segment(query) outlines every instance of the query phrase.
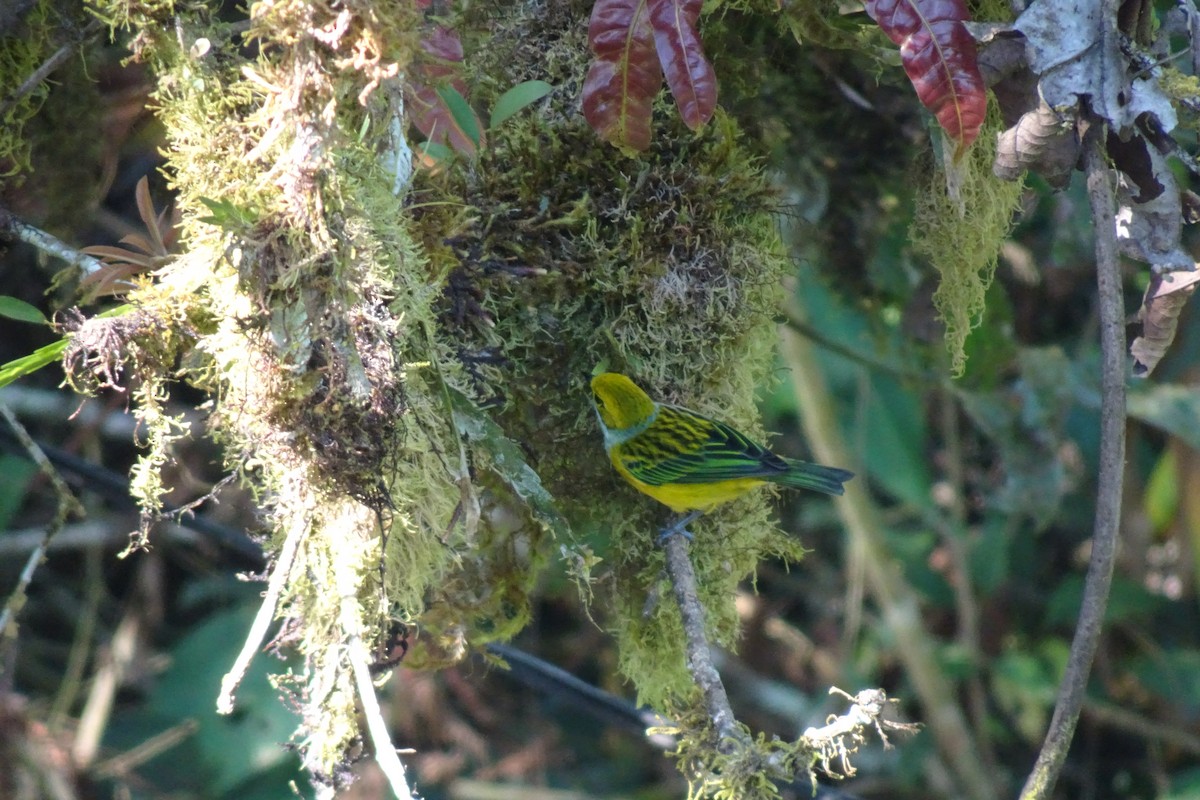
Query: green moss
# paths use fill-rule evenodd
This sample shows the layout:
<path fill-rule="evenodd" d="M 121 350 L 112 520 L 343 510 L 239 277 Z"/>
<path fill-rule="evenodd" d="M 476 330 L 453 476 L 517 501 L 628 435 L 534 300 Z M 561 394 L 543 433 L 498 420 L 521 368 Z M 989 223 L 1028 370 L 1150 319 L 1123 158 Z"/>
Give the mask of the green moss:
<path fill-rule="evenodd" d="M 1181 126 L 1195 130 L 1200 129 L 1200 116 L 1194 110 L 1200 102 L 1200 77 L 1186 74 L 1171 66 L 1162 66 L 1159 78 L 1159 86 L 1168 97 L 1172 99 L 1173 105 L 1179 112 Z"/>
<path fill-rule="evenodd" d="M 739 726 L 740 740 L 732 738 L 717 742 L 711 728 L 703 716 L 688 708 L 680 708 L 667 713 L 677 722 L 669 731 L 677 737 L 678 743 L 673 755 L 681 772 L 689 782 L 688 800 L 703 798 L 715 800 L 771 800 L 780 797 L 779 782 L 805 780 L 817 785 L 812 768 L 816 757 L 804 742 L 790 743 L 760 735 L 754 738 L 744 726 Z"/>
<path fill-rule="evenodd" d="M 136 28 L 144 31 L 169 19 L 175 9 L 175 0 L 99 0 L 88 7 L 91 13 L 114 29 Z M 194 13 L 205 13 L 203 8 L 195 4 L 191 4 L 188 10 Z"/>
<path fill-rule="evenodd" d="M 587 382 L 597 365 L 630 374 L 659 399 L 680 402 L 756 432 L 753 390 L 768 368 L 781 278 L 788 270 L 773 215 L 779 203 L 733 121 L 721 113 L 699 134 L 686 130 L 666 97 L 657 105 L 655 142 L 645 155 L 629 158 L 597 140 L 577 113 L 577 91 L 588 57 L 579 16 L 514 17 L 489 6 L 478 9 L 498 31 L 470 64 L 483 105 L 514 82 L 537 77 L 558 83 L 555 93 L 490 133 L 489 145 L 474 162 L 420 177 L 412 199 L 421 240 L 435 265 L 451 272 L 447 296 L 440 307 L 439 330 L 468 376 L 475 398 L 492 404 L 499 426 L 517 442 L 576 527 L 594 539 L 595 555 L 581 547 L 572 552 L 612 592 L 598 601 L 611 609 L 622 671 L 635 681 L 642 701 L 666 706 L 691 693 L 676 607 L 661 585 L 662 553 L 654 544 L 666 510 L 622 484 L 607 463 L 588 399 Z M 799 556 L 801 548 L 770 523 L 765 493 L 748 497 L 696 524 L 695 560 L 714 640 L 727 647 L 736 644 L 735 588 L 765 555 Z M 545 553 L 545 538 L 529 526 L 522 529 L 529 544 Z"/>
<path fill-rule="evenodd" d="M 6 178 L 31 169 L 30 157 L 33 137 L 26 134 L 26 127 L 39 113 L 50 94 L 51 83 L 45 79 L 30 87 L 22 86 L 59 46 L 58 38 L 76 27 L 77 21 L 65 17 L 56 4 L 47 0 L 41 0 L 20 18 L 20 24 L 0 37 L 0 177 Z M 20 87 L 25 92 L 13 99 Z"/>

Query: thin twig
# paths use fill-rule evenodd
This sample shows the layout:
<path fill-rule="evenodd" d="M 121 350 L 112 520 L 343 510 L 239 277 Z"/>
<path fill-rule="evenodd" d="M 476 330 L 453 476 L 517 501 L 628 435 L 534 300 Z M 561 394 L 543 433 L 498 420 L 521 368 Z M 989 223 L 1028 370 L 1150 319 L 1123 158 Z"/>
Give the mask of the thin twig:
<path fill-rule="evenodd" d="M 36 69 L 11 93 L 0 104 L 0 118 L 4 118 L 19 100 L 39 85 L 72 56 L 83 42 L 100 32 L 104 25 L 100 20 L 93 20 L 81 31 L 52 54 Z"/>
<path fill-rule="evenodd" d="M 90 773 L 99 779 L 118 778 L 124 777 L 141 765 L 161 755 L 168 750 L 177 746 L 198 731 L 200 726 L 196 719 L 187 719 L 182 722 L 154 735 L 131 749 L 94 765 Z"/>
<path fill-rule="evenodd" d="M 405 769 L 391 740 L 387 725 L 376 695 L 370 672 L 371 657 L 362 637 L 363 626 L 357 593 L 358 574 L 343 558 L 335 562 L 335 579 L 339 596 L 339 619 L 346 655 L 349 660 L 358 696 L 369 735 L 375 751 L 375 760 L 396 798 L 407 800 L 416 796 L 408 784 Z"/>
<path fill-rule="evenodd" d="M 997 761 L 989 733 L 986 693 L 980 668 L 983 660 L 979 626 L 980 613 L 972 580 L 966 536 L 966 481 L 957 395 L 944 386 L 938 393 L 939 409 L 946 463 L 946 476 L 951 491 L 946 513 L 950 520 L 931 510 L 928 515 L 941 538 L 952 565 L 951 585 L 955 595 L 955 606 L 958 624 L 957 638 L 972 667 L 965 680 L 968 712 L 978 739 L 980 753 L 988 770 L 996 775 Z"/>
<path fill-rule="evenodd" d="M 86 686 L 85 674 L 94 650 L 96 630 L 98 626 L 101 603 L 107 591 L 103 573 L 104 556 L 98 546 L 89 546 L 84 553 L 85 565 L 84 583 L 86 590 L 83 607 L 78 614 L 72 642 L 63 676 L 46 718 L 48 727 L 53 735 L 61 735 L 66 733 L 77 698 Z"/>
<path fill-rule="evenodd" d="M 1120 731 L 1130 733 L 1148 740 L 1160 742 L 1170 747 L 1180 749 L 1195 757 L 1200 757 L 1200 736 L 1182 727 L 1165 723 L 1160 716 L 1150 717 L 1117 705 L 1086 698 L 1081 712 L 1096 724 L 1113 728 Z"/>
<path fill-rule="evenodd" d="M 703 696 L 706 708 L 719 742 L 723 743 L 727 740 L 740 740 L 745 738 L 739 728 L 719 674 L 713 662 L 705 630 L 704 609 L 699 599 L 696 577 L 688 553 L 688 541 L 684 535 L 670 535 L 665 539 L 666 568 L 680 612 L 685 639 L 688 668 Z"/>
<path fill-rule="evenodd" d="M 20 220 L 4 209 L 0 209 L 0 239 L 10 236 L 25 242 L 50 255 L 65 261 L 72 266 L 78 266 L 87 276 L 99 271 L 105 267 L 102 262 L 71 247 L 52 235 Z"/>
<path fill-rule="evenodd" d="M 822 348 L 838 355 L 854 363 L 860 364 L 874 371 L 886 373 L 899 379 L 917 382 L 927 385 L 947 385 L 947 381 L 934 373 L 916 370 L 884 360 L 874 355 L 848 346 L 823 333 L 819 329 L 797 314 L 794 308 L 786 307 L 781 322 L 817 344 Z"/>
<path fill-rule="evenodd" d="M 404 767 L 393 744 L 376 695 L 370 674 L 368 650 L 357 629 L 357 599 L 353 594 L 342 596 L 341 611 L 343 633 L 347 634 L 346 647 L 369 735 L 375 750 L 375 759 L 396 797 L 406 800 L 415 796 L 408 784 Z M 348 630 L 350 624 L 356 627 Z"/>
<path fill-rule="evenodd" d="M 287 582 L 298 549 L 308 530 L 305 525 L 295 525 L 289 531 L 276 561 L 271 570 L 267 590 L 243 646 L 231 668 L 222 679 L 221 688 L 217 702 L 217 711 L 221 714 L 229 714 L 234 710 L 235 698 L 234 694 L 254 656 L 258 651 L 275 617 L 275 612 Z"/>
<path fill-rule="evenodd" d="M 1079 618 L 1056 705 L 1042 749 L 1022 791 L 1020 800 L 1039 800 L 1050 797 L 1065 761 L 1085 696 L 1086 685 L 1099 640 L 1112 577 L 1119 531 L 1125 455 L 1125 389 L 1126 367 L 1123 299 L 1115 230 L 1116 205 L 1110 172 L 1103 149 L 1103 124 L 1093 117 L 1085 137 L 1083 155 L 1094 230 L 1100 322 L 1102 400 L 1101 404 L 1099 476 L 1090 560 Z"/>
<path fill-rule="evenodd" d="M 27 589 L 51 542 L 62 529 L 71 515 L 83 515 L 83 508 L 60 477 L 42 450 L 31 437 L 7 405 L 0 403 L 0 413 L 24 449 L 53 487 L 57 503 L 55 516 L 42 532 L 41 539 L 31 551 L 21 572 L 17 584 L 9 595 L 0 614 L 0 664 L 7 663 L 3 653 L 17 640 L 8 629 L 25 603 Z"/>
<path fill-rule="evenodd" d="M 141 559 L 138 567 L 133 591 L 126 605 L 125 611 L 99 661 L 99 665 L 90 681 L 88 694 L 74 731 L 70 750 L 73 763 L 81 769 L 91 767 L 101 750 L 101 742 L 111 720 L 116 698 L 139 655 L 147 628 L 154 625 L 147 618 L 148 610 L 160 607 L 149 602 L 160 589 L 162 560 L 154 555 Z"/>

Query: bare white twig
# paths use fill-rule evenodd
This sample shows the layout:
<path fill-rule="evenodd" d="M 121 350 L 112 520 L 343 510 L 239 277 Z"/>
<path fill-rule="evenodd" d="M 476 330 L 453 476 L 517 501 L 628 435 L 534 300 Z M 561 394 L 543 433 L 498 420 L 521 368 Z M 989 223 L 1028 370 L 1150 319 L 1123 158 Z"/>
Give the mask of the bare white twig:
<path fill-rule="evenodd" d="M 275 617 L 276 609 L 301 541 L 307 531 L 307 526 L 297 524 L 289 531 L 276 561 L 271 570 L 268 587 L 245 642 L 232 667 L 223 678 L 217 704 L 217 713 L 228 714 L 233 711 L 235 702 L 234 694 L 255 654 L 259 649 Z"/>
<path fill-rule="evenodd" d="M 350 660 L 357 690 L 370 737 L 375 751 L 375 759 L 388 781 L 396 797 L 406 800 L 416 796 L 408 785 L 405 769 L 393 744 L 376 695 L 370 674 L 368 649 L 364 643 L 359 632 L 357 600 L 353 593 L 341 597 L 341 624 L 346 638 L 347 656 Z"/>
<path fill-rule="evenodd" d="M 375 751 L 375 759 L 397 798 L 407 800 L 416 796 L 409 786 L 404 767 L 393 744 L 376 695 L 370 672 L 371 659 L 368 648 L 361 637 L 363 627 L 357 593 L 357 577 L 352 567 L 340 558 L 335 564 L 337 587 L 339 595 L 339 619 L 346 650 L 370 738 Z"/>

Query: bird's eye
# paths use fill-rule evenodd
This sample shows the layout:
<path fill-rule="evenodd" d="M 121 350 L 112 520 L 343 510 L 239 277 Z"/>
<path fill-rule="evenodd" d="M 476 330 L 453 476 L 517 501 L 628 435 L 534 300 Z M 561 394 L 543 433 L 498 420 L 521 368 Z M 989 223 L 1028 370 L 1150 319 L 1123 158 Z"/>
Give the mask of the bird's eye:
<path fill-rule="evenodd" d="M 597 392 L 593 392 L 593 402 L 599 407 L 603 407 L 604 403 L 602 399 Z"/>

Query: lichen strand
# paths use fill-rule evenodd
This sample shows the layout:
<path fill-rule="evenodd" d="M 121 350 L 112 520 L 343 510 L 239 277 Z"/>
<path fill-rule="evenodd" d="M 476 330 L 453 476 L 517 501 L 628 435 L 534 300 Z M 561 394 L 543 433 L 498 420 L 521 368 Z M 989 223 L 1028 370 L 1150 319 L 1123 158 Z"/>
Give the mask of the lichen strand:
<path fill-rule="evenodd" d="M 141 523 L 130 544 L 130 549 L 147 545 L 151 526 L 160 520 L 166 493 L 172 489 L 161 482 L 162 470 L 171 457 L 174 443 L 188 434 L 188 425 L 181 414 L 170 415 L 166 410 L 170 384 L 174 380 L 176 358 L 194 344 L 208 320 L 196 307 L 141 308 L 117 317 L 84 319 L 80 316 L 70 316 L 60 327 L 72 335 L 63 356 L 64 372 L 73 389 L 83 394 L 93 394 L 105 389 L 121 390 L 128 386 L 134 413 L 139 422 L 141 453 L 131 472 L 130 494 L 139 502 Z"/>
<path fill-rule="evenodd" d="M 996 147 L 996 135 L 1002 128 L 997 102 L 992 101 L 979 139 L 967 152 L 956 169 L 960 177 L 959 197 L 952 197 L 947 188 L 946 174 L 941 170 L 929 170 L 932 176 L 928 190 L 918 194 L 911 239 L 914 251 L 926 257 L 939 273 L 940 281 L 933 300 L 946 328 L 945 337 L 953 372 L 960 376 L 966 363 L 965 343 L 970 331 L 981 322 L 986 292 L 992 281 L 1001 243 L 1012 226 L 1023 188 L 1023 181 L 1007 182 L 995 180 L 992 170 Z"/>
<path fill-rule="evenodd" d="M 623 671 L 636 681 L 642 701 L 659 704 L 690 693 L 678 617 L 668 591 L 644 618 L 647 596 L 658 587 L 662 558 L 654 543 L 665 510 L 620 483 L 607 463 L 588 401 L 587 379 L 598 364 L 631 374 L 655 396 L 694 407 L 759 434 L 752 393 L 770 364 L 780 277 L 787 269 L 773 215 L 778 203 L 732 120 L 721 114 L 697 135 L 685 129 L 665 96 L 656 109 L 656 139 L 649 153 L 629 159 L 596 139 L 578 114 L 578 92 L 587 61 L 583 7 L 530 20 L 527 9 L 502 12 L 485 4 L 478 9 L 498 32 L 467 61 L 472 73 L 487 77 L 480 101 L 522 78 L 554 76 L 560 80 L 551 96 L 494 131 L 476 162 L 420 178 L 413 200 L 421 237 L 435 262 L 454 275 L 442 309 L 441 328 L 471 378 L 477 398 L 497 400 L 496 418 L 509 436 L 518 442 L 578 530 L 601 534 L 597 549 L 612 569 L 614 621 Z M 800 544 L 781 535 L 769 520 L 765 493 L 758 493 L 696 524 L 696 561 L 714 640 L 729 647 L 736 641 L 734 587 L 768 554 L 800 555 Z"/>

